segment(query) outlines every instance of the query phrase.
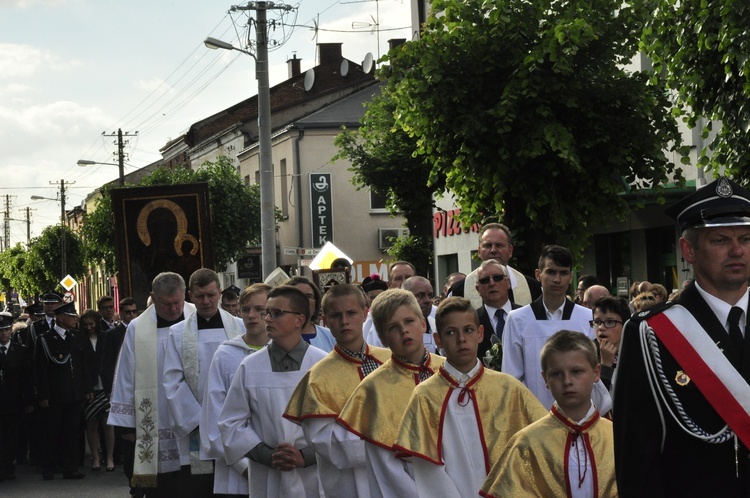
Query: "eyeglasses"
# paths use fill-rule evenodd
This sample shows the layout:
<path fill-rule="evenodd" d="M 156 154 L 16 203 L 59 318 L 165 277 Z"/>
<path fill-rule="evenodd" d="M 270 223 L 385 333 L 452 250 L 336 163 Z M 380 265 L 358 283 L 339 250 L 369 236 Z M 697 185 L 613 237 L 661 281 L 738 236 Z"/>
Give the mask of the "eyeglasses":
<path fill-rule="evenodd" d="M 495 282 L 500 282 L 507 276 L 498 274 L 478 279 L 477 282 L 482 285 L 486 285 L 490 283 L 490 279 L 491 280 Z"/>
<path fill-rule="evenodd" d="M 294 314 L 303 315 L 303 313 L 293 311 L 289 310 L 273 309 L 266 309 L 260 313 L 260 317 L 264 319 L 269 315 L 272 319 L 276 319 L 280 318 L 283 314 Z"/>
<path fill-rule="evenodd" d="M 595 328 L 599 328 L 603 325 L 608 329 L 614 328 L 618 324 L 623 324 L 623 322 L 618 320 L 610 319 L 605 320 L 590 320 L 589 322 L 591 327 Z"/>

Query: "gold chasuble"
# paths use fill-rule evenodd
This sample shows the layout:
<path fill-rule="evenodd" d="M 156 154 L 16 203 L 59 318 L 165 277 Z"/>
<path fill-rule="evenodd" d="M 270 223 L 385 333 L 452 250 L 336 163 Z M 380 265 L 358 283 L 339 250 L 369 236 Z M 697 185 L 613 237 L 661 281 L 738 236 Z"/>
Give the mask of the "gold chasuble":
<path fill-rule="evenodd" d="M 365 376 L 362 370 L 362 360 L 351 356 L 340 350 L 337 344 L 333 350 L 322 360 L 313 366 L 305 375 L 297 386 L 291 397 L 283 417 L 297 424 L 308 418 L 333 418 L 337 417 L 352 393 Z M 380 366 L 387 361 L 391 354 L 390 350 L 368 345 L 365 354 L 372 357 Z"/>
<path fill-rule="evenodd" d="M 584 444 L 593 477 L 594 496 L 600 498 L 612 498 L 618 496 L 615 479 L 612 422 L 599 416 L 598 411 L 582 425 L 578 425 L 568 418 L 554 405 L 547 416 L 517 433 L 509 442 L 499 461 L 493 468 L 479 494 L 489 498 L 512 497 L 516 498 L 548 496 L 561 497 L 572 497 L 571 488 L 579 485 L 569 479 L 569 457 L 572 444 Z M 578 473 L 588 471 L 584 466 Z"/>
<path fill-rule="evenodd" d="M 503 449 L 508 441 L 515 433 L 543 417 L 548 413 L 538 400 L 520 381 L 509 375 L 488 369 L 481 365 L 479 371 L 463 387 L 441 366 L 437 374 L 415 388 L 402 422 L 396 445 L 397 454 L 415 456 L 438 465 L 444 465 L 442 443 L 443 428 L 449 401 L 454 390 L 459 388 L 458 402 L 464 406 L 468 403 L 473 403 L 487 473 L 498 460 Z"/>
<path fill-rule="evenodd" d="M 424 365 L 420 366 L 404 362 L 393 356 L 374 372 L 367 376 L 354 391 L 338 417 L 337 421 L 351 432 L 370 443 L 392 451 L 406 406 L 415 387 L 419 382 L 419 372 L 426 369 L 434 374 L 444 362 L 444 358 L 430 353 Z"/>

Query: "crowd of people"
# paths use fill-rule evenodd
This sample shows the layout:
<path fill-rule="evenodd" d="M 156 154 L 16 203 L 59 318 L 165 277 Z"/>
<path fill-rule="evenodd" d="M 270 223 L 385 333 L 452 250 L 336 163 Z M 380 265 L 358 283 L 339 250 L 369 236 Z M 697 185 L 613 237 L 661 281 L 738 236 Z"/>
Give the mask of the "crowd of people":
<path fill-rule="evenodd" d="M 148 307 L 139 316 L 133 300 L 120 301 L 120 321 L 114 321 L 114 301 L 106 296 L 81 316 L 55 292 L 44 293 L 32 324 L 11 334 L 12 316 L 0 313 L 0 455 L 0 477 L 13 478 L 13 462 L 23 463 L 30 456 L 45 478 L 81 479 L 84 432 L 89 445 L 93 470 L 114 470 L 119 453 L 133 496 L 180 497 L 230 496 L 425 497 L 535 497 L 750 496 L 750 340 L 746 340 L 750 259 L 750 193 L 723 177 L 668 208 L 682 230 L 680 248 L 696 277 L 671 296 L 662 285 L 636 281 L 628 298 L 614 296 L 590 274 L 575 279 L 572 252 L 558 244 L 542 247 L 533 277 L 509 266 L 513 251 L 512 231 L 500 223 L 488 223 L 479 230 L 479 267 L 468 275 L 451 274 L 437 299 L 431 282 L 406 261 L 392 262 L 386 280 L 372 274 L 361 285 L 337 284 L 322 290 L 301 275 L 275 287 L 264 284 L 222 290 L 218 274 L 208 268 L 195 271 L 187 283 L 177 273 L 163 272 L 153 280 Z"/>

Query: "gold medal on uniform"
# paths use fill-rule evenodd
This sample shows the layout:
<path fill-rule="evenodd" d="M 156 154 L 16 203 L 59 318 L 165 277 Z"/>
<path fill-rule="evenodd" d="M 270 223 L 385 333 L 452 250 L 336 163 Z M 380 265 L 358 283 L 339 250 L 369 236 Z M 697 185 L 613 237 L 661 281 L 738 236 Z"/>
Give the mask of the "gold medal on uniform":
<path fill-rule="evenodd" d="M 678 385 L 683 387 L 689 384 L 690 380 L 690 378 L 681 370 L 680 370 L 676 372 L 675 381 Z"/>

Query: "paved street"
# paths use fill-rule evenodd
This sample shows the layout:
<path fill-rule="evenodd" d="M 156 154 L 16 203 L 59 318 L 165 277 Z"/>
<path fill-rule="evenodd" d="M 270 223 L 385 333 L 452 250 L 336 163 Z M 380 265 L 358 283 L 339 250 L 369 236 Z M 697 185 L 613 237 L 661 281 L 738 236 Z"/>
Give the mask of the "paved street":
<path fill-rule="evenodd" d="M 55 474 L 55 479 L 51 481 L 44 481 L 39 471 L 26 465 L 16 467 L 17 480 L 0 482 L 0 496 L 16 498 L 26 497 L 85 498 L 126 498 L 130 496 L 126 478 L 122 471 L 122 466 L 117 466 L 114 472 L 106 472 L 104 468 L 96 473 L 91 472 L 90 467 L 82 468 L 83 472 L 87 474 L 83 480 L 62 480 L 62 474 Z"/>

